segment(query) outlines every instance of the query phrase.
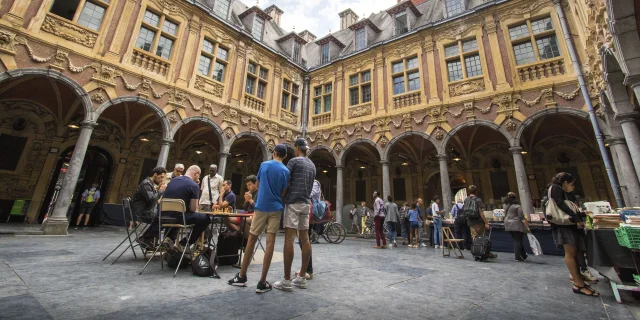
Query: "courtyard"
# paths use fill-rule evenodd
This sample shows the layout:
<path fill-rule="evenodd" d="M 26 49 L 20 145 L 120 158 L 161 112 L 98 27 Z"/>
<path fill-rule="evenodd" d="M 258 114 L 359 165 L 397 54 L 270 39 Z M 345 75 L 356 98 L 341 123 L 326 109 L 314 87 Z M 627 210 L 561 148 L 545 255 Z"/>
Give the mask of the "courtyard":
<path fill-rule="evenodd" d="M 474 262 L 466 250 L 466 259 L 443 258 L 440 252 L 432 248 L 409 249 L 405 246 L 383 250 L 371 249 L 375 241 L 350 238 L 337 245 L 324 243 L 313 245 L 314 278 L 306 290 L 296 289 L 292 293 L 275 290 L 258 295 L 254 291 L 259 276 L 261 255 L 252 264 L 248 272 L 249 286 L 245 288 L 231 287 L 225 282 L 234 276 L 238 269 L 226 266 L 219 268 L 221 279 L 201 278 L 192 275 L 190 269 L 180 270 L 174 279 L 169 268 L 161 269 L 156 258 L 142 276 L 138 274 L 143 266 L 142 260 L 127 253 L 114 265 L 101 259 L 118 244 L 125 234 L 121 229 L 103 227 L 84 230 L 69 230 L 70 236 L 0 236 L 0 319 L 549 319 L 634 319 L 635 302 L 631 296 L 624 294 L 625 305 L 617 304 L 606 281 L 602 280 L 595 287 L 603 294 L 598 299 L 572 293 L 563 259 L 556 256 L 531 257 L 528 263 L 516 263 L 508 253 L 500 254 L 498 259 L 487 263 Z M 277 237 L 276 250 L 268 279 L 273 284 L 283 273 L 282 250 L 283 234 Z M 297 246 L 293 270 L 299 265 L 300 252 Z"/>

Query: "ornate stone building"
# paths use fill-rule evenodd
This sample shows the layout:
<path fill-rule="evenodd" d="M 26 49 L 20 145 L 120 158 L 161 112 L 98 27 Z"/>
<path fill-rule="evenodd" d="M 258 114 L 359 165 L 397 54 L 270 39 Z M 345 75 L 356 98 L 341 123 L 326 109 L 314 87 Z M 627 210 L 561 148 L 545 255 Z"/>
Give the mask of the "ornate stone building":
<path fill-rule="evenodd" d="M 319 39 L 309 31 L 286 31 L 279 26 L 286 13 L 275 5 L 264 8 L 248 6 L 237 0 L 2 0 L 0 6 L 0 145 L 6 150 L 0 157 L 0 211 L 6 212 L 17 198 L 30 201 L 27 218 L 34 223 L 50 212 L 46 233 L 64 233 L 81 191 L 97 182 L 107 203 L 115 203 L 132 194 L 140 180 L 156 165 L 197 164 L 204 168 L 215 162 L 237 192 L 243 192 L 245 176 L 255 173 L 277 143 L 292 144 L 296 137 L 308 137 L 326 197 L 337 206 L 339 216 L 343 205 L 363 201 L 370 203 L 373 190 L 393 195 L 398 202 L 441 195 L 449 206 L 453 191 L 476 183 L 486 204 L 498 206 L 506 192 L 517 190 L 529 213 L 549 179 L 561 169 L 578 175 L 580 195 L 589 200 L 624 198 L 627 204 L 640 205 L 640 188 L 635 169 L 640 169 L 640 139 L 634 115 L 637 103 L 633 97 L 639 65 L 632 41 L 639 41 L 635 21 L 633 1 L 626 1 L 566 0 L 438 0 L 389 2 L 389 9 L 362 18 L 349 9 L 339 14 L 341 29 Z M 602 156 L 589 115 L 590 108 L 597 113 L 596 125 L 610 147 Z M 614 28 L 611 19 L 621 15 L 625 22 L 621 30 Z M 611 155 L 615 166 L 607 172 L 605 163 Z M 580 78 L 586 79 L 587 91 L 580 90 Z M 575 44 L 575 58 L 569 53 Z"/>

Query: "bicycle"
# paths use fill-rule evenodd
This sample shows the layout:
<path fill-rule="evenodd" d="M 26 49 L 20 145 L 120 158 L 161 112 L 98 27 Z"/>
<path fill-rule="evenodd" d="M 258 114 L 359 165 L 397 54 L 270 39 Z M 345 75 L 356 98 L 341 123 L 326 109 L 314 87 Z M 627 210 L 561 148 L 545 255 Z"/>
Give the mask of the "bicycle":
<path fill-rule="evenodd" d="M 375 235 L 375 228 L 374 217 L 369 216 L 366 220 L 365 224 L 363 227 L 363 237 L 366 239 L 370 239 L 374 237 Z M 388 233 L 387 225 L 385 223 L 383 226 L 383 231 L 385 238 Z"/>
<path fill-rule="evenodd" d="M 342 224 L 335 222 L 335 217 L 332 219 L 325 223 L 323 229 L 322 233 L 322 237 L 329 243 L 338 244 L 344 241 L 346 237 L 346 230 Z M 313 229 L 310 239 L 313 242 L 317 242 L 320 235 Z"/>

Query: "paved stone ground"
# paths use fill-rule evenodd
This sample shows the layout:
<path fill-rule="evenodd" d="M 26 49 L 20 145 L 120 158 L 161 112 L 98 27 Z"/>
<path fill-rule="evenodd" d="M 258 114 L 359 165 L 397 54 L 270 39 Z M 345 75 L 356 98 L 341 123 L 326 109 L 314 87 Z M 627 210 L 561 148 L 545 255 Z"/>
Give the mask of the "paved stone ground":
<path fill-rule="evenodd" d="M 322 243 L 314 246 L 315 278 L 306 290 L 296 289 L 293 293 L 274 291 L 259 295 L 254 292 L 261 265 L 253 264 L 248 275 L 250 286 L 244 289 L 225 284 L 238 270 L 231 267 L 220 267 L 221 280 L 191 276 L 190 270 L 181 270 L 175 279 L 169 269 L 160 270 L 159 263 L 152 263 L 143 275 L 137 275 L 144 263 L 128 254 L 114 266 L 100 260 L 123 238 L 124 232 L 111 229 L 91 229 L 71 232 L 67 237 L 41 236 L 0 236 L 0 319 L 293 319 L 511 319 L 635 319 L 628 305 L 617 305 L 605 280 L 596 287 L 603 293 L 601 299 L 572 294 L 566 270 L 560 257 L 532 257 L 528 263 L 515 263 L 509 254 L 501 254 L 498 260 L 487 263 L 474 262 L 468 257 L 463 260 L 442 257 L 433 248 L 410 249 L 402 247 L 385 250 L 373 250 L 371 241 L 349 239 L 338 245 Z M 268 279 L 274 283 L 282 274 L 283 262 L 274 262 Z M 279 235 L 276 249 L 281 252 L 283 235 Z M 299 252 L 297 246 L 294 266 L 299 266 Z M 629 304 L 636 304 L 630 296 L 623 296 Z"/>

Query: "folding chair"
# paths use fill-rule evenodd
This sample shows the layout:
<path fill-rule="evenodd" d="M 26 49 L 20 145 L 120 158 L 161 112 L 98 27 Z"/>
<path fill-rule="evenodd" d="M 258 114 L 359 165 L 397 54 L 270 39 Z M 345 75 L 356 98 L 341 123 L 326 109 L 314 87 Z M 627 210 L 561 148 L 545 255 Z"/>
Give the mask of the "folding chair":
<path fill-rule="evenodd" d="M 447 249 L 448 251 L 445 255 L 445 246 L 442 247 L 442 251 L 443 257 L 451 257 L 451 249 L 459 260 L 464 258 L 464 257 L 462 252 L 458 244 L 464 241 L 464 239 L 455 239 L 450 227 L 442 227 L 443 237 L 443 242 L 447 243 Z"/>
<path fill-rule="evenodd" d="M 255 254 L 260 247 L 266 254 L 266 250 L 263 245 L 261 241 L 264 234 L 266 234 L 266 226 L 265 229 L 263 233 L 258 236 L 257 243 L 255 246 L 252 258 L 252 260 L 255 260 Z"/>
<path fill-rule="evenodd" d="M 190 239 L 193 228 L 193 225 L 187 225 L 185 212 L 186 210 L 186 206 L 183 200 L 179 199 L 171 199 L 163 198 L 160 203 L 160 208 L 158 217 L 159 225 L 159 239 L 157 247 L 139 274 L 141 275 L 158 251 L 160 251 L 161 268 L 163 268 L 163 259 L 165 254 L 166 254 L 162 248 L 164 242 L 169 234 L 174 228 L 179 229 L 180 233 L 175 241 L 178 241 L 184 234 L 186 229 L 186 238 Z M 176 276 L 186 252 L 186 251 L 189 246 L 187 242 L 183 249 L 179 262 L 174 273 L 174 277 Z M 180 213 L 182 220 L 179 215 L 178 218 L 168 217 L 162 217 L 162 212 L 166 212 L 168 211 L 176 212 Z"/>
<path fill-rule="evenodd" d="M 118 246 L 111 251 L 108 255 L 104 257 L 102 261 L 104 261 L 119 248 L 128 241 L 129 243 L 125 249 L 112 263 L 112 265 L 116 263 L 123 254 L 130 249 L 137 260 L 137 256 L 135 252 L 135 247 L 139 246 L 142 252 L 146 257 L 146 253 L 143 249 L 138 243 L 134 244 L 133 241 L 137 241 L 139 234 L 143 234 L 149 226 L 148 224 L 138 223 L 134 217 L 131 208 L 131 199 L 127 197 L 127 198 L 122 199 L 123 220 L 125 224 L 127 235 Z M 128 226 L 129 222 L 133 224 L 133 226 L 130 230 Z M 136 236 L 132 242 L 131 238 L 132 236 Z M 142 229 L 140 233 L 138 233 L 138 229 Z"/>

